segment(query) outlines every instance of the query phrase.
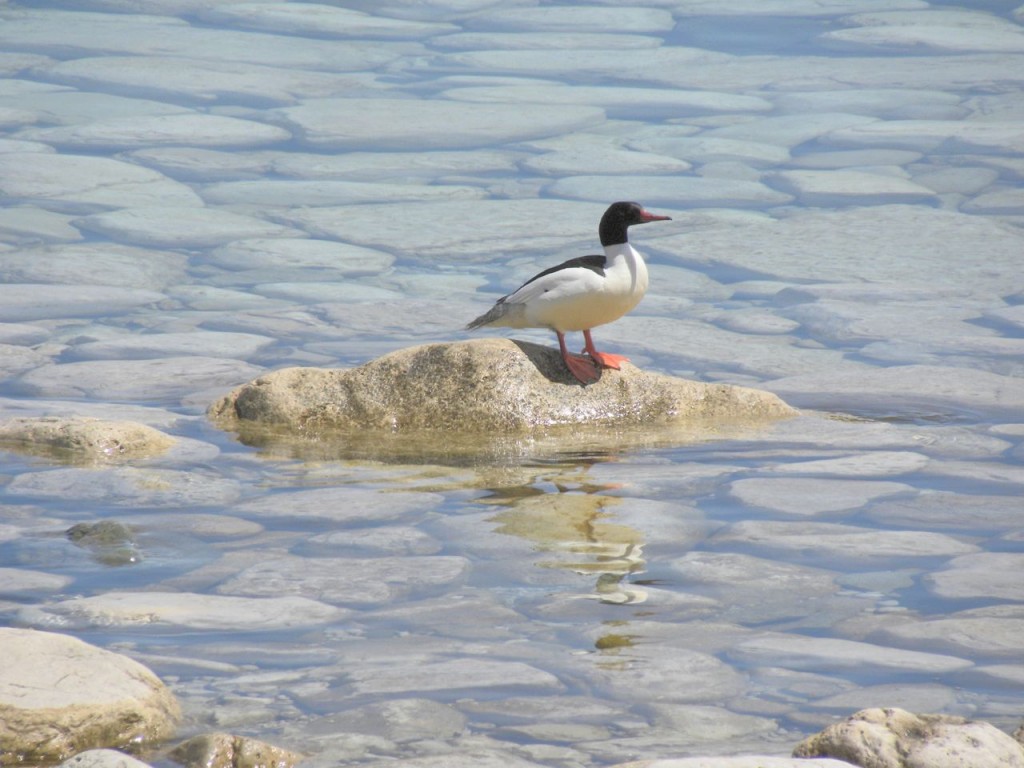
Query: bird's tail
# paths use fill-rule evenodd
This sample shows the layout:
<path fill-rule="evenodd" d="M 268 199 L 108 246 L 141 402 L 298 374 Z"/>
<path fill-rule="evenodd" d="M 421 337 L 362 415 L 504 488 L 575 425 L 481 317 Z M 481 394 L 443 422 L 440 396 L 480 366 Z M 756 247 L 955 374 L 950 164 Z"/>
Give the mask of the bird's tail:
<path fill-rule="evenodd" d="M 478 317 L 466 325 L 466 330 L 471 330 L 493 324 L 504 325 L 500 321 L 504 318 L 509 311 L 509 305 L 505 304 L 503 300 L 500 300 L 486 313 Z"/>

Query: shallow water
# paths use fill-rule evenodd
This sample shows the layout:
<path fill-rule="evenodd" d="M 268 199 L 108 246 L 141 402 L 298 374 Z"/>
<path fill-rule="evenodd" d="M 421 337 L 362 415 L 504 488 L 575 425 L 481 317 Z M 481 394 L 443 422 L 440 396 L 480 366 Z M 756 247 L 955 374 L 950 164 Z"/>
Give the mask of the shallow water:
<path fill-rule="evenodd" d="M 799 738 L 867 705 L 966 715 L 1014 729 L 1024 704 L 1024 531 L 1023 200 L 1024 18 L 1012 3 L 847 2 L 842 8 L 790 2 L 540 6 L 465 2 L 304 4 L 153 0 L 144 16 L 128 0 L 82 0 L 0 7 L 0 193 L 0 415 L 76 414 L 141 420 L 184 439 L 163 459 L 99 468 L 4 452 L 0 508 L 0 604 L 6 624 L 63 630 L 142 660 L 168 681 L 188 713 L 181 735 L 222 728 L 312 753 L 311 764 L 439 757 L 572 766 L 694 754 L 788 753 Z M 596 332 L 598 343 L 653 371 L 773 390 L 804 411 L 801 417 L 758 430 L 504 439 L 483 447 L 310 443 L 235 438 L 207 424 L 203 409 L 232 386 L 284 365 L 349 366 L 411 344 L 466 338 L 461 326 L 542 267 L 596 248 L 595 225 L 607 202 L 627 198 L 674 219 L 632 232 L 651 267 L 652 289 L 634 314 Z M 125 522 L 135 537 L 120 553 L 75 545 L 63 531 L 99 519 Z M 551 345 L 550 333 L 526 330 L 515 336 Z"/>

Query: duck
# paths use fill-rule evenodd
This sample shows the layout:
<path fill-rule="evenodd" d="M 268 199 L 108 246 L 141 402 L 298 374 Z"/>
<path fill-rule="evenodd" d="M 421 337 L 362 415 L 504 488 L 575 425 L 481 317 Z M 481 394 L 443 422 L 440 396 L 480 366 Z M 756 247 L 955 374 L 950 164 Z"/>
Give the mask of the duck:
<path fill-rule="evenodd" d="M 613 322 L 634 309 L 645 295 L 650 280 L 643 256 L 628 241 L 629 226 L 672 219 L 668 216 L 652 214 L 637 202 L 621 201 L 610 205 L 601 218 L 598 231 L 604 254 L 575 257 L 538 273 L 513 292 L 499 299 L 489 311 L 470 322 L 465 329 L 472 330 L 484 327 L 545 328 L 555 331 L 563 361 L 574 378 L 584 386 L 600 379 L 600 369 L 618 369 L 628 358 L 622 355 L 597 351 L 591 333 L 593 328 Z M 568 352 L 565 333 L 583 332 L 584 346 L 583 354 Z"/>

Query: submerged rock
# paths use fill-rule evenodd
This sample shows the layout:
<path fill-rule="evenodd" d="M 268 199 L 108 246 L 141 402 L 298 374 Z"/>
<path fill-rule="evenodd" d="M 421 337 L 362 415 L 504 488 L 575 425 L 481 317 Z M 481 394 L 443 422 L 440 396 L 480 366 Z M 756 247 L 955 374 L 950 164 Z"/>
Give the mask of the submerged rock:
<path fill-rule="evenodd" d="M 175 748 L 169 755 L 172 759 L 188 768 L 290 768 L 295 765 L 302 759 L 302 755 L 280 748 L 259 740 L 222 733 L 210 733 L 194 737 Z"/>
<path fill-rule="evenodd" d="M 73 526 L 66 531 L 67 538 L 77 546 L 90 550 L 97 561 L 109 566 L 131 565 L 142 559 L 138 552 L 134 535 L 130 527 L 114 520 L 102 520 L 95 523 L 80 523 Z"/>
<path fill-rule="evenodd" d="M 46 454 L 77 461 L 100 462 L 155 456 L 163 453 L 175 443 L 175 439 L 165 433 L 143 424 L 129 421 L 113 421 L 79 417 L 23 417 L 0 423 L 0 445 L 35 454 Z"/>
<path fill-rule="evenodd" d="M 707 384 L 642 371 L 627 363 L 621 371 L 603 370 L 598 382 L 584 388 L 571 376 L 556 350 L 530 343 L 500 339 L 485 339 L 465 342 L 433 344 L 400 350 L 351 370 L 288 368 L 263 376 L 236 389 L 210 407 L 209 416 L 225 428 L 238 428 L 248 423 L 314 434 L 327 430 L 372 430 L 387 433 L 441 430 L 473 434 L 507 434 L 560 426 L 634 427 L 686 423 L 759 423 L 795 415 L 795 411 L 774 395 L 750 389 L 720 384 Z"/>
<path fill-rule="evenodd" d="M 53 764 L 92 747 L 108 747 L 134 751 L 171 736 L 181 713 L 171 692 L 149 669 L 127 657 L 98 648 L 69 636 L 32 630 L 4 628 L 0 630 L 0 645 L 4 650 L 4 662 L 0 667 L 0 760 L 5 764 Z"/>
<path fill-rule="evenodd" d="M 916 715 L 905 710 L 872 708 L 860 711 L 841 722 L 833 724 L 820 733 L 801 742 L 793 752 L 794 757 L 831 757 L 846 760 L 856 765 L 878 768 L 911 768 L 932 766 L 1024 766 L 1024 746 L 989 723 L 971 721 L 961 717 L 933 714 Z"/>

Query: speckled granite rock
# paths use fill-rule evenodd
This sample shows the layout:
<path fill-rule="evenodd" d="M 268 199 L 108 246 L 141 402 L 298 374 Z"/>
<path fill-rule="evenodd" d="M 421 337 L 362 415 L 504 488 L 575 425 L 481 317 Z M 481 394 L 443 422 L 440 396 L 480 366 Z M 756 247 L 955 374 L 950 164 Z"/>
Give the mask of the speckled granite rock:
<path fill-rule="evenodd" d="M 1007 734 L 988 723 L 953 716 L 933 714 L 916 715 L 901 709 L 872 708 L 863 710 L 803 741 L 793 750 L 794 757 L 834 757 L 868 768 L 963 768 L 997 766 L 1008 768 L 1024 768 L 1024 746 Z"/>
<path fill-rule="evenodd" d="M 312 433 L 322 429 L 378 430 L 386 432 L 429 430 L 503 434 L 563 425 L 592 425 L 628 427 L 686 422 L 765 422 L 795 415 L 795 411 L 774 395 L 746 388 L 697 382 L 646 372 L 626 363 L 621 371 L 604 370 L 598 382 L 584 388 L 570 376 L 556 349 L 505 339 L 485 339 L 464 342 L 433 344 L 399 350 L 351 370 L 289 368 L 266 375 L 236 389 L 210 407 L 209 416 L 228 429 L 245 421 Z"/>
<path fill-rule="evenodd" d="M 104 461 L 145 457 L 162 454 L 175 443 L 174 439 L 163 432 L 140 423 L 75 417 L 47 417 L 29 418 L 14 418 L 0 424 L 0 444 L 35 454 L 46 453 L 81 461 Z"/>
<path fill-rule="evenodd" d="M 189 768 L 291 768 L 302 759 L 301 755 L 258 740 L 219 732 L 199 735 L 188 740 L 174 749 L 169 756 L 174 760 Z"/>

